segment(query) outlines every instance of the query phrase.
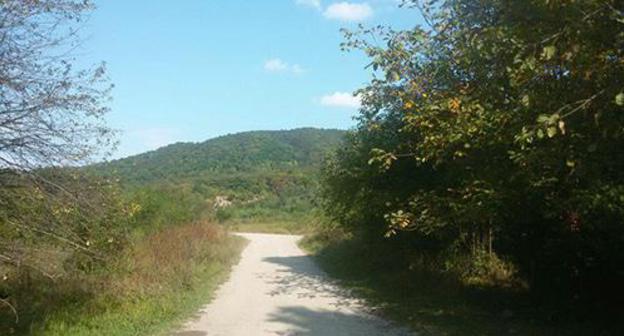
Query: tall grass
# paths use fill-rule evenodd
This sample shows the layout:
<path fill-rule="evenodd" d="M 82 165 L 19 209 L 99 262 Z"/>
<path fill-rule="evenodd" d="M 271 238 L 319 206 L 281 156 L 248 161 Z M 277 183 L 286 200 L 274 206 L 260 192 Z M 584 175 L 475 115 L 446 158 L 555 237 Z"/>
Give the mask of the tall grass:
<path fill-rule="evenodd" d="M 229 235 L 216 225 L 204 222 L 196 222 L 191 224 L 169 227 L 139 239 L 117 259 L 105 268 L 90 274 L 69 276 L 54 280 L 28 274 L 20 277 L 21 284 L 19 302 L 20 320 L 18 324 L 10 322 L 8 316 L 1 318 L 0 330 L 7 330 L 8 335 L 30 334 L 43 335 L 143 335 L 165 332 L 188 316 L 209 299 L 212 292 L 225 277 L 230 266 L 236 259 L 243 244 L 241 239 Z"/>

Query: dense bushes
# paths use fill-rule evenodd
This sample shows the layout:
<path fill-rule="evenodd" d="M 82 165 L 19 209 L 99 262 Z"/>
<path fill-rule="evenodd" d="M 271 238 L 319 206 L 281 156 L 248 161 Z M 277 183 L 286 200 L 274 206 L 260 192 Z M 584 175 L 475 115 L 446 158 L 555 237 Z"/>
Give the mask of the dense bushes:
<path fill-rule="evenodd" d="M 196 222 L 166 228 L 146 235 L 135 241 L 116 258 L 98 272 L 66 274 L 55 281 L 35 273 L 22 276 L 14 298 L 20 319 L 16 321 L 6 312 L 0 313 L 0 328 L 9 335 L 95 335 L 145 335 L 165 331 L 186 314 L 190 314 L 202 304 L 227 272 L 229 266 L 235 261 L 243 241 L 228 235 L 219 227 L 205 222 Z"/>
<path fill-rule="evenodd" d="M 468 274 L 479 274 L 492 266 L 501 265 L 499 258 L 513 262 L 535 293 L 590 309 L 595 306 L 579 304 L 593 302 L 620 304 L 624 294 L 618 284 L 624 280 L 624 150 L 624 41 L 622 5 L 613 1 L 480 1 L 451 0 L 447 1 L 407 1 L 405 5 L 419 7 L 430 27 L 401 31 L 379 28 L 346 34 L 345 48 L 362 49 L 370 58 L 375 77 L 368 86 L 359 91 L 363 101 L 358 125 L 325 168 L 324 190 L 327 213 L 343 227 L 366 237 L 395 236 L 385 242 L 396 247 L 396 256 L 405 259 L 411 250 L 445 256 L 450 263 L 469 256 Z M 371 33 L 384 42 L 384 47 L 367 41 Z"/>
<path fill-rule="evenodd" d="M 217 173 L 201 175 L 188 180 L 193 186 L 194 191 L 202 195 L 211 203 L 218 197 L 226 197 L 232 204 L 227 207 L 209 209 L 209 213 L 220 221 L 277 220 L 294 220 L 309 213 L 316 205 L 317 192 L 319 187 L 318 170 L 310 167 L 300 167 L 289 169 L 251 169 L 236 173 Z"/>
<path fill-rule="evenodd" d="M 27 269 L 45 274 L 52 278 L 71 271 L 86 271 L 104 263 L 127 244 L 127 234 L 132 215 L 118 188 L 104 179 L 93 178 L 71 169 L 62 170 L 49 168 L 39 171 L 36 178 L 10 171 L 4 171 L 0 179 L 3 185 L 0 201 L 0 242 L 1 269 L 8 273 L 17 268 Z"/>
<path fill-rule="evenodd" d="M 202 196 L 192 191 L 192 187 L 184 184 L 177 185 L 169 184 L 164 184 L 158 185 L 154 184 L 136 188 L 132 188 L 125 193 L 125 197 L 130 206 L 134 210 L 131 223 L 134 232 L 153 232 L 168 227 L 192 222 L 205 217 L 210 205 Z"/>
<path fill-rule="evenodd" d="M 185 296 L 180 291 L 195 291 L 206 286 L 197 284 L 200 279 L 214 285 L 207 277 L 221 273 L 235 256 L 238 244 L 220 228 L 199 219 L 205 218 L 209 203 L 186 185 L 155 185 L 123 190 L 112 181 L 87 174 L 82 170 L 66 169 L 46 169 L 38 172 L 40 178 L 35 180 L 5 173 L 3 182 L 11 179 L 13 188 L 2 195 L 3 206 L 0 211 L 0 254 L 2 258 L 0 265 L 0 300 L 0 329 L 19 334 L 33 332 L 30 328 L 45 330 L 45 334 L 65 334 L 68 328 L 77 333 L 92 333 L 91 328 L 103 328 L 101 319 L 118 320 L 130 324 L 117 331 L 126 333 L 145 332 L 156 326 L 154 320 L 169 321 L 200 303 L 198 298 L 187 298 L 183 301 L 164 302 L 168 296 Z M 124 314 L 138 314 L 132 318 Z"/>

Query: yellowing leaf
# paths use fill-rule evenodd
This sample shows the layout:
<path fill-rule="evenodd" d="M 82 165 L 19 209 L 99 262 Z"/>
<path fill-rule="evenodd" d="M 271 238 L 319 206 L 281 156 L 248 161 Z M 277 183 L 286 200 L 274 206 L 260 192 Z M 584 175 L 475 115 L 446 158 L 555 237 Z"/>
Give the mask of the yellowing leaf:
<path fill-rule="evenodd" d="M 528 107 L 530 103 L 530 97 L 527 95 L 525 95 L 523 96 L 521 101 L 523 105 Z"/>
<path fill-rule="evenodd" d="M 543 58 L 547 60 L 548 60 L 552 59 L 555 56 L 556 52 L 556 47 L 552 45 L 551 45 L 543 48 L 542 55 Z"/>
<path fill-rule="evenodd" d="M 449 105 L 449 109 L 454 112 L 459 112 L 461 104 L 461 102 L 458 98 L 454 98 L 450 100 Z"/>
<path fill-rule="evenodd" d="M 557 128 L 553 126 L 549 126 L 546 131 L 549 138 L 550 138 L 554 137 L 557 133 Z"/>

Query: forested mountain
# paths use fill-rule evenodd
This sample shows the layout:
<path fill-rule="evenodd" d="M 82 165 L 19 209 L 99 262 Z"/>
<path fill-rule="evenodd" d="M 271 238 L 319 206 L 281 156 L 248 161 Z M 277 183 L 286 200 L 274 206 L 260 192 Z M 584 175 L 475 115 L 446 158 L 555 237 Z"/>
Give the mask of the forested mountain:
<path fill-rule="evenodd" d="M 177 143 L 146 153 L 89 167 L 99 175 L 119 178 L 126 189 L 132 193 L 149 195 L 149 199 L 143 199 L 142 204 L 153 204 L 157 209 L 171 202 L 162 198 L 166 194 L 178 194 L 195 201 L 189 202 L 204 210 L 193 211 L 222 221 L 281 221 L 301 223 L 303 217 L 310 215 L 310 210 L 315 209 L 320 167 L 327 153 L 337 148 L 344 135 L 345 131 L 306 128 L 292 130 L 274 131 L 254 131 L 222 136 L 199 143 Z"/>
<path fill-rule="evenodd" d="M 97 171 L 106 174 L 114 173 L 126 182 L 141 184 L 160 181 L 164 179 L 190 178 L 205 174 L 237 173 L 262 170 L 281 170 L 285 169 L 318 167 L 322 161 L 325 154 L 336 147 L 344 135 L 344 131 L 332 129 L 301 128 L 292 130 L 278 131 L 255 131 L 226 135 L 198 143 L 176 143 L 156 150 L 103 164 L 96 166 Z"/>

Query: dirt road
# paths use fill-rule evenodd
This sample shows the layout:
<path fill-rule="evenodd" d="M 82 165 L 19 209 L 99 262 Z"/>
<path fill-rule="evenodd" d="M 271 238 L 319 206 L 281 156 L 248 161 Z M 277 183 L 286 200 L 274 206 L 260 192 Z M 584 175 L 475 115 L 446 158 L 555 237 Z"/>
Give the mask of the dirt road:
<path fill-rule="evenodd" d="M 334 284 L 296 244 L 300 236 L 263 234 L 240 234 L 250 241 L 243 253 L 239 264 L 234 267 L 230 279 L 217 291 L 215 299 L 201 310 L 193 320 L 188 322 L 178 336 L 245 336 L 268 335 L 293 336 L 317 336 L 346 335 L 371 336 L 376 335 L 403 336 L 412 334 L 368 313 L 362 303 L 350 297 L 345 291 Z"/>

